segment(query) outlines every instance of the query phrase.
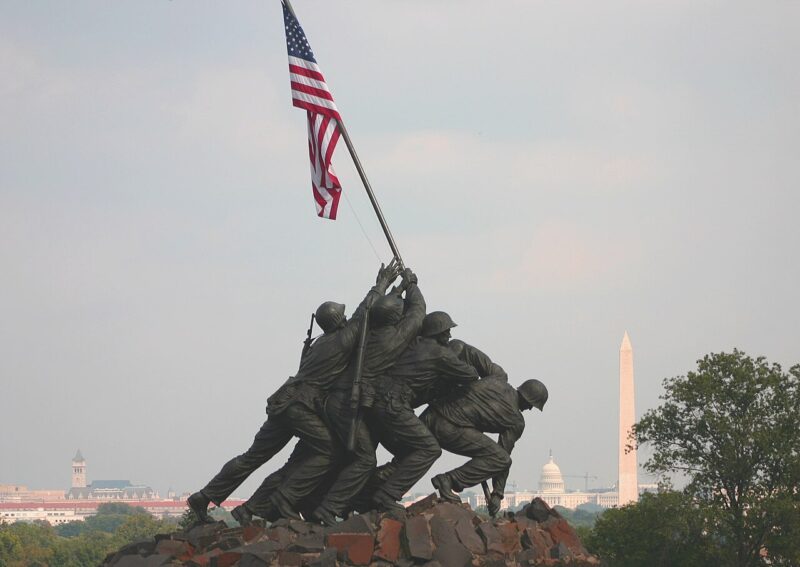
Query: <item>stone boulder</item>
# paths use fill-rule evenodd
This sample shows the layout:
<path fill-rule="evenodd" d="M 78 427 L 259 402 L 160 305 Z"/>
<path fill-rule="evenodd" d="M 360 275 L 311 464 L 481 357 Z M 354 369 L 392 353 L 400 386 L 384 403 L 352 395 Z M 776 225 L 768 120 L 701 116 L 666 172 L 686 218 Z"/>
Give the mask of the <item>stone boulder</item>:
<path fill-rule="evenodd" d="M 388 566 L 470 567 L 551 565 L 598 566 L 600 562 L 588 553 L 569 524 L 543 501 L 536 499 L 517 514 L 495 519 L 477 515 L 467 504 L 458 505 L 440 500 L 431 495 L 407 509 L 404 517 L 374 512 L 356 515 L 330 528 L 307 522 L 280 520 L 267 526 L 229 527 L 223 522 L 197 525 L 185 531 L 157 535 L 153 540 L 133 543 L 108 556 L 102 566 L 127 567 L 161 566 L 222 567 L 287 567 Z"/>

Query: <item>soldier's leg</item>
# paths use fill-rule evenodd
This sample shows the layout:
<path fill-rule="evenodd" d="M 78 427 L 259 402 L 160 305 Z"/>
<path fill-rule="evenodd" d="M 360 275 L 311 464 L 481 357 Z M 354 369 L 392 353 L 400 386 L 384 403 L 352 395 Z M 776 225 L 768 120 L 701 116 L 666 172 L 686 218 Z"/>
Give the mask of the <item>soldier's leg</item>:
<path fill-rule="evenodd" d="M 284 420 L 270 417 L 262 426 L 256 435 L 250 449 L 227 462 L 220 471 L 200 492 L 211 501 L 219 506 L 249 475 L 269 460 L 287 444 L 293 435 L 291 430 L 286 424 Z"/>
<path fill-rule="evenodd" d="M 368 426 L 362 420 L 360 424 L 353 453 L 347 456 L 343 466 L 332 486 L 314 513 L 315 517 L 324 521 L 333 516 L 342 516 L 349 510 L 350 503 L 363 488 L 377 464 L 375 453 L 377 446 Z M 337 393 L 330 395 L 326 404 L 327 416 L 341 442 L 347 439 L 352 421 L 352 415 L 349 405 L 349 393 Z"/>
<path fill-rule="evenodd" d="M 453 489 L 458 492 L 487 480 L 508 469 L 511 464 L 511 459 L 507 451 L 489 437 L 478 430 L 473 428 L 456 426 L 444 418 L 437 417 L 425 420 L 444 449 L 455 454 L 472 457 L 467 463 L 451 471 L 444 473 L 448 478 Z"/>
<path fill-rule="evenodd" d="M 271 497 L 274 501 L 281 497 L 295 510 L 301 500 L 311 494 L 333 466 L 342 451 L 325 422 L 317 413 L 302 404 L 296 403 L 289 406 L 284 414 L 292 424 L 293 432 L 300 440 L 293 455 L 296 462 L 288 471 L 284 480 Z"/>
<path fill-rule="evenodd" d="M 288 460 L 283 466 L 266 477 L 254 494 L 244 504 L 250 513 L 271 521 L 277 520 L 278 514 L 270 497 L 285 480 L 302 460 L 305 450 L 301 440 L 296 445 Z"/>
<path fill-rule="evenodd" d="M 392 451 L 396 458 L 393 462 L 395 468 L 377 492 L 375 500 L 379 499 L 381 491 L 397 502 L 425 474 L 441 454 L 441 448 L 433 435 L 408 405 L 387 404 L 385 407 L 375 406 L 379 413 L 372 413 L 376 418 L 381 420 L 382 426 L 381 441 Z"/>
<path fill-rule="evenodd" d="M 309 498 L 329 476 L 342 457 L 343 449 L 324 421 L 314 412 L 302 404 L 291 404 L 284 414 L 291 425 L 292 431 L 299 439 L 288 460 L 281 468 L 269 475 L 246 503 L 247 508 L 256 515 L 269 519 L 274 516 L 275 510 L 273 495 L 280 490 L 286 503 L 297 509 L 300 502 Z M 317 496 L 318 503 L 321 496 Z"/>
<path fill-rule="evenodd" d="M 393 460 L 378 467 L 373 471 L 364 487 L 353 501 L 352 506 L 354 510 L 360 513 L 364 513 L 374 508 L 372 501 L 374 496 L 377 491 L 385 482 L 389 477 L 395 471 L 397 460 Z"/>
<path fill-rule="evenodd" d="M 331 468 L 314 490 L 299 503 L 297 508 L 306 520 L 313 520 L 313 512 L 323 500 L 327 493 L 333 485 L 338 475 L 342 468 L 343 463 L 341 459 L 337 459 Z"/>

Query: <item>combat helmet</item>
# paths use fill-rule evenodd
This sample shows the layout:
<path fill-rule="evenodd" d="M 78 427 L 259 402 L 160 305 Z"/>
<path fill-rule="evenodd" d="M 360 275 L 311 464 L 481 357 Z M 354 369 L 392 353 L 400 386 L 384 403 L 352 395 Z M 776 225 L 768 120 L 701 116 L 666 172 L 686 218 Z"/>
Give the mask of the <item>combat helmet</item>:
<path fill-rule="evenodd" d="M 548 399 L 548 391 L 544 384 L 538 380 L 534 379 L 530 379 L 522 383 L 517 389 L 518 393 L 532 406 L 542 411 L 544 406 Z"/>
<path fill-rule="evenodd" d="M 431 337 L 439 334 L 449 329 L 456 327 L 457 325 L 447 313 L 442 311 L 435 311 L 427 314 L 424 319 L 422 324 L 421 335 L 425 337 Z"/>
<path fill-rule="evenodd" d="M 393 294 L 389 294 L 378 299 L 373 305 L 370 310 L 370 322 L 372 327 L 379 327 L 398 323 L 402 316 L 404 307 L 403 300 L 398 296 Z"/>
<path fill-rule="evenodd" d="M 327 333 L 335 330 L 341 326 L 346 322 L 345 313 L 345 305 L 331 301 L 327 301 L 320 305 L 316 311 L 315 318 L 317 323 L 323 331 Z"/>

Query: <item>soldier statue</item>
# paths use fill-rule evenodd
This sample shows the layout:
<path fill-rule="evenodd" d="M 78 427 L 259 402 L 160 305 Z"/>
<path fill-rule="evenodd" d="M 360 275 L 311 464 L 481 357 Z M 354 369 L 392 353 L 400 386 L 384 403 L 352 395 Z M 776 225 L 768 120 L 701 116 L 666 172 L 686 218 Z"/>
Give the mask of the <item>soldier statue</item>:
<path fill-rule="evenodd" d="M 415 414 L 414 409 L 431 402 L 442 393 L 479 379 L 479 372 L 448 347 L 451 331 L 456 325 L 445 312 L 432 312 L 424 318 L 420 334 L 404 351 L 392 368 L 376 380 L 376 399 L 372 407 L 367 410 L 367 423 L 379 440 L 393 455 L 392 468 L 371 496 L 371 502 L 383 509 L 403 510 L 399 500 L 429 469 L 442 452 L 434 436 Z"/>
<path fill-rule="evenodd" d="M 460 498 L 454 493 L 483 482 L 491 478 L 494 482 L 487 506 L 491 515 L 496 514 L 500 507 L 511 463 L 511 453 L 525 426 L 522 411 L 537 407 L 541 412 L 549 396 L 546 387 L 538 380 L 528 380 L 516 389 L 508 383 L 504 373 L 479 380 L 430 405 L 420 417 L 444 449 L 455 454 L 472 457 L 467 463 L 451 471 L 436 476 L 431 480 L 443 499 L 460 503 Z M 497 443 L 489 437 L 484 432 L 499 434 Z M 476 355 L 468 352 L 462 356 Z"/>
<path fill-rule="evenodd" d="M 210 502 L 220 505 L 248 476 L 278 453 L 295 436 L 300 439 L 294 459 L 302 462 L 302 466 L 294 466 L 278 488 L 269 492 L 270 506 L 278 517 L 299 518 L 296 507 L 301 500 L 314 490 L 336 460 L 338 447 L 322 417 L 322 400 L 327 390 L 347 368 L 359 337 L 360 320 L 374 301 L 382 299 L 388 287 L 398 275 L 394 260 L 389 266 L 381 265 L 375 284 L 348 321 L 345 315 L 345 305 L 333 302 L 324 302 L 316 311 L 316 321 L 324 333 L 304 351 L 297 374 L 292 377 L 269 398 L 267 409 L 268 417 L 256 435 L 251 447 L 244 453 L 230 460 L 205 487 L 188 498 L 187 503 L 201 521 L 208 521 L 207 509 Z M 237 522 L 248 523 L 254 507 L 264 508 L 265 502 L 249 502 L 235 509 Z"/>
<path fill-rule="evenodd" d="M 395 361 L 417 335 L 421 327 L 426 307 L 424 298 L 417 285 L 417 276 L 409 269 L 405 269 L 402 275 L 402 283 L 397 291 L 405 293 L 405 301 L 399 295 L 390 293 L 377 300 L 370 310 L 368 331 L 361 368 L 361 392 L 359 404 L 365 411 L 373 405 L 376 396 L 375 381 L 394 365 Z M 326 413 L 342 442 L 351 437 L 351 428 L 356 424 L 349 460 L 345 464 L 320 504 L 313 512 L 312 518 L 328 525 L 334 524 L 337 516 L 344 517 L 349 510 L 352 502 L 364 487 L 377 465 L 376 452 L 377 442 L 369 423 L 359 425 L 359 420 L 354 418 L 351 402 L 354 367 L 350 372 L 345 372 L 336 383 L 326 401 Z M 382 508 L 385 502 L 375 502 L 376 506 Z"/>

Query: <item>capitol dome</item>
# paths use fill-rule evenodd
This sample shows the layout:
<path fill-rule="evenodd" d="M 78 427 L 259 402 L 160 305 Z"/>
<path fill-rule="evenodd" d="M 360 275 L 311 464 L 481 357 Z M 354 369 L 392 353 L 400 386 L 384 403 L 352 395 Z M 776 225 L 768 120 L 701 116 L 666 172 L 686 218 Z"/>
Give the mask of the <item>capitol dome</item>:
<path fill-rule="evenodd" d="M 542 493 L 565 493 L 565 484 L 559 467 L 555 463 L 551 452 L 549 459 L 549 462 L 543 466 L 539 484 L 539 491 Z"/>

